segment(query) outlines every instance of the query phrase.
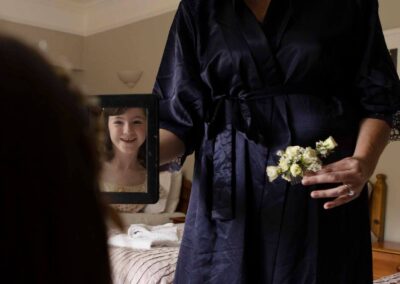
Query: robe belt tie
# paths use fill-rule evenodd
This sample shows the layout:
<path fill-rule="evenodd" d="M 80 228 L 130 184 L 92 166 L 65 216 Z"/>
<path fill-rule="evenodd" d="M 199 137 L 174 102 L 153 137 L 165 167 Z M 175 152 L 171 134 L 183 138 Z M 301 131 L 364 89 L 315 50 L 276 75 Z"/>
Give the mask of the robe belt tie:
<path fill-rule="evenodd" d="M 257 127 L 253 126 L 251 111 L 248 103 L 260 100 L 272 99 L 277 96 L 282 96 L 282 99 L 271 101 L 273 103 L 274 111 L 278 111 L 282 116 L 282 131 L 288 131 L 285 135 L 288 140 L 283 143 L 290 144 L 292 135 L 287 112 L 287 95 L 292 94 L 305 94 L 305 92 L 299 92 L 298 88 L 295 90 L 284 87 L 281 87 L 249 92 L 243 92 L 234 97 L 226 95 L 215 96 L 211 110 L 208 114 L 206 135 L 209 147 L 207 153 L 208 157 L 212 160 L 212 167 L 211 171 L 212 175 L 212 210 L 211 215 L 212 219 L 226 221 L 234 218 L 234 208 L 235 170 L 235 143 L 236 131 L 243 132 L 249 140 L 259 143 L 264 139 L 258 132 Z"/>
<path fill-rule="evenodd" d="M 214 96 L 212 100 L 212 105 L 207 117 L 206 122 L 209 126 L 208 131 L 209 137 L 214 137 L 220 131 L 217 126 L 219 123 L 223 127 L 225 126 L 222 124 L 231 122 L 237 130 L 248 133 L 251 121 L 251 114 L 247 103 L 252 101 L 265 100 L 276 96 L 299 95 L 305 95 L 303 94 L 319 96 L 322 94 L 333 93 L 326 90 L 320 90 L 313 88 L 308 88 L 295 86 L 291 87 L 287 86 L 278 86 L 276 87 L 271 87 L 253 91 L 241 91 L 235 96 L 225 94 Z M 232 121 L 222 121 L 221 113 L 228 110 L 226 108 L 222 111 L 223 106 L 227 101 L 231 102 L 231 107 L 235 114 Z M 335 93 L 339 93 L 337 90 Z M 239 113 L 239 119 L 237 116 Z"/>

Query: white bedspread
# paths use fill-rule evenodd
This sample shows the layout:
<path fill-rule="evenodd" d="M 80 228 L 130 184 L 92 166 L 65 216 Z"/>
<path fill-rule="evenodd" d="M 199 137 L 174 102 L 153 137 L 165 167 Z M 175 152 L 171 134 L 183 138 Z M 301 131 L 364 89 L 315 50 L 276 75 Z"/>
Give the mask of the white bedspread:
<path fill-rule="evenodd" d="M 178 255 L 179 247 L 152 247 L 148 250 L 140 249 L 134 249 L 135 245 L 138 245 L 136 240 L 128 237 L 128 234 L 123 234 L 124 238 L 118 241 L 127 242 L 125 246 L 117 246 L 112 244 L 112 238 L 119 235 L 112 232 L 109 239 L 109 251 L 113 276 L 113 283 L 116 284 L 169 284 L 173 282 Z M 158 229 L 170 231 L 173 226 L 176 230 L 179 243 L 181 240 L 184 228 L 184 224 L 178 224 L 174 225 L 168 225 L 154 227 Z M 155 228 L 152 226 L 148 227 L 148 229 Z"/>
<path fill-rule="evenodd" d="M 168 284 L 173 283 L 179 250 L 179 247 L 156 247 L 149 250 L 140 250 L 123 247 L 117 247 L 110 245 L 109 250 L 112 268 L 114 284 Z M 373 284 L 400 284 L 400 272 L 392 275 L 380 278 L 381 279 L 374 280 Z M 181 239 L 183 231 L 183 224 L 178 224 L 179 239 Z"/>
<path fill-rule="evenodd" d="M 179 248 L 175 247 L 172 248 L 168 247 L 155 248 L 150 250 L 137 250 L 119 247 L 110 247 L 110 257 L 112 266 L 113 278 L 113 284 L 168 284 L 173 283 Z"/>

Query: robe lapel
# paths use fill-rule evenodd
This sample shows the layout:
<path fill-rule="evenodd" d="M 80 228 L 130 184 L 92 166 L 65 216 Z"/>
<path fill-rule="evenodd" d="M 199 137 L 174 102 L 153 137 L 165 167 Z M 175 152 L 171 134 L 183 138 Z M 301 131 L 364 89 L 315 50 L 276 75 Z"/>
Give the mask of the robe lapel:
<path fill-rule="evenodd" d="M 239 52 L 242 56 L 247 57 L 251 62 L 245 62 L 257 73 L 252 75 L 249 71 L 249 75 L 250 88 L 257 89 L 263 86 L 267 86 L 283 84 L 284 78 L 280 67 L 273 51 L 259 23 L 251 11 L 246 5 L 243 0 L 227 0 L 221 2 L 219 20 L 229 47 L 237 49 L 232 54 Z M 286 12 L 277 32 L 277 38 L 278 48 L 293 13 L 292 4 Z M 239 58 L 232 58 L 236 62 L 236 66 L 241 75 L 244 71 L 240 69 L 241 63 Z M 244 42 L 240 43 L 240 39 L 244 39 Z M 240 46 L 240 49 L 236 48 Z"/>
<path fill-rule="evenodd" d="M 284 16 L 281 24 L 277 34 L 277 51 L 279 48 L 284 34 L 293 15 L 293 5 L 292 0 L 288 0 L 288 8 Z M 275 0 L 275 1 L 279 1 L 278 0 Z M 282 1 L 283 0 L 279 0 L 280 1 Z"/>
<path fill-rule="evenodd" d="M 257 61 L 253 56 L 249 47 L 246 39 L 241 31 L 241 24 L 238 20 L 238 16 L 235 12 L 234 5 L 235 5 L 234 0 L 217 0 L 216 3 L 217 16 L 216 18 L 222 31 L 227 46 L 230 50 L 232 60 L 235 74 L 240 74 L 244 89 L 260 89 L 265 84 L 260 76 L 260 71 L 256 62 Z"/>
<path fill-rule="evenodd" d="M 248 47 L 257 66 L 258 72 L 264 83 L 271 84 L 277 84 L 280 80 L 280 74 L 269 43 L 258 21 L 251 11 L 246 5 L 243 0 L 234 0 L 235 4 L 235 10 L 238 20 L 240 23 L 240 31 L 245 39 Z"/>

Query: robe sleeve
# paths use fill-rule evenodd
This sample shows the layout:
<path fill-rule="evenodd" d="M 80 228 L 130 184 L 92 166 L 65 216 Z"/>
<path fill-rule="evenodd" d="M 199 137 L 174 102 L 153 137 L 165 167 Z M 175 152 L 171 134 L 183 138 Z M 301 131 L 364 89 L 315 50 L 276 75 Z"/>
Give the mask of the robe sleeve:
<path fill-rule="evenodd" d="M 160 98 L 159 109 L 160 128 L 171 131 L 181 139 L 185 146 L 185 152 L 184 156 L 180 158 L 180 165 L 184 162 L 186 156 L 192 153 L 201 141 L 204 126 L 204 106 L 206 99 L 207 89 L 200 76 L 200 69 L 198 57 L 196 56 L 198 47 L 196 43 L 196 27 L 188 9 L 186 7 L 184 1 L 181 1 L 170 29 L 166 45 L 154 88 L 153 93 Z"/>
<path fill-rule="evenodd" d="M 377 0 L 367 1 L 373 5 L 369 9 L 368 24 L 368 28 L 367 43 L 365 47 L 365 53 L 363 59 L 360 77 L 358 84 L 361 96 L 361 106 L 365 117 L 376 118 L 385 120 L 392 128 L 391 140 L 400 140 L 399 132 L 400 128 L 400 87 L 399 78 L 395 67 L 386 45 L 378 13 L 378 5 Z"/>

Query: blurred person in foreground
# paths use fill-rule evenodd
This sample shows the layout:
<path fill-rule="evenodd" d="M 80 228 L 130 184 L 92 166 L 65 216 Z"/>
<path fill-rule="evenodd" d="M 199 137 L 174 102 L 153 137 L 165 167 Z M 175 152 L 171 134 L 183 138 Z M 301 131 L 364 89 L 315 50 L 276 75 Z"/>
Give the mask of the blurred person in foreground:
<path fill-rule="evenodd" d="M 106 229 L 103 217 L 103 206 L 99 199 L 98 178 L 100 167 L 94 127 L 90 122 L 88 109 L 84 104 L 82 96 L 71 88 L 66 80 L 58 76 L 50 65 L 37 52 L 16 40 L 5 36 L 0 36 L 0 87 L 2 122 L 0 126 L 1 139 L 0 144 L 0 213 L 3 218 L 1 240 L 1 276 L 12 283 L 111 283 L 110 269 L 106 239 Z"/>

